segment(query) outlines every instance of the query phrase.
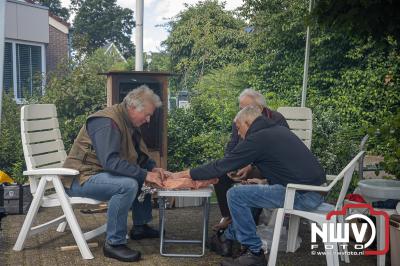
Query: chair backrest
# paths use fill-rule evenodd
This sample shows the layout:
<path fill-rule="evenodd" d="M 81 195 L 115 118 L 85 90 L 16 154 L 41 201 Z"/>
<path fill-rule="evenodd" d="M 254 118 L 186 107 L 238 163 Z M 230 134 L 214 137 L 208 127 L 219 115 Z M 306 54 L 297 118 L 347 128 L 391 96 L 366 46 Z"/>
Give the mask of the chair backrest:
<path fill-rule="evenodd" d="M 49 168 L 62 167 L 67 155 L 66 154 L 60 132 L 56 108 L 54 104 L 35 104 L 31 105 L 22 106 L 21 113 L 21 132 L 22 144 L 26 165 L 28 170 L 43 168 Z M 38 179 L 29 177 L 30 187 L 33 194 L 35 193 L 38 183 Z"/>
<path fill-rule="evenodd" d="M 287 121 L 292 132 L 298 136 L 309 149 L 311 148 L 312 130 L 312 112 L 310 108 L 302 107 L 280 107 L 276 110 L 283 115 Z"/>
<path fill-rule="evenodd" d="M 357 165 L 357 163 L 360 159 L 364 155 L 365 151 L 360 151 L 336 177 L 328 186 L 329 191 L 341 180 L 343 180 L 342 186 L 340 192 L 335 208 L 335 210 L 339 210 L 342 209 L 343 203 L 352 179 L 353 173 Z"/>

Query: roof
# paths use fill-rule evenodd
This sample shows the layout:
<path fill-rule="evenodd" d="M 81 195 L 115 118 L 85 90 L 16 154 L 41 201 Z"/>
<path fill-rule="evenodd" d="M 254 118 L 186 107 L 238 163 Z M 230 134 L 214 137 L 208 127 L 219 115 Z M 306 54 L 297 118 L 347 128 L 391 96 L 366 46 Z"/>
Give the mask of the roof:
<path fill-rule="evenodd" d="M 102 75 L 108 75 L 106 76 L 113 75 L 131 75 L 150 76 L 176 76 L 176 74 L 168 72 L 164 72 L 146 71 L 135 71 L 117 70 L 112 70 L 112 71 L 100 73 L 97 74 Z"/>
<path fill-rule="evenodd" d="M 106 43 L 102 48 L 105 49 L 105 54 L 110 52 L 111 49 L 114 49 L 120 57 L 125 63 L 127 62 L 125 58 L 119 50 L 117 46 L 112 42 L 108 42 L 110 43 Z"/>
<path fill-rule="evenodd" d="M 49 11 L 49 16 L 56 20 L 65 26 L 69 28 L 70 28 L 71 25 L 67 22 L 65 21 L 61 18 L 54 14 L 50 12 Z"/>

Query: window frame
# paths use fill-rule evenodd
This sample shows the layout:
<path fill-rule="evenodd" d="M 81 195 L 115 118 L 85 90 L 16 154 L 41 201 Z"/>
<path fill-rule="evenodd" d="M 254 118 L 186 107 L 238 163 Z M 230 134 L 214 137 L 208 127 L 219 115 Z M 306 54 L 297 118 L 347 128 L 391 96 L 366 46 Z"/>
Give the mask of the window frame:
<path fill-rule="evenodd" d="M 41 66 L 42 80 L 41 89 L 42 95 L 44 95 L 46 82 L 46 55 L 45 44 L 41 43 L 25 41 L 20 40 L 8 39 L 6 37 L 5 42 L 11 43 L 12 47 L 12 52 L 13 74 L 13 85 L 12 89 L 14 93 L 14 98 L 16 102 L 16 103 L 21 104 L 25 103 L 25 98 L 18 98 L 18 87 L 17 66 L 17 44 L 27 45 L 40 47 L 41 51 Z"/>

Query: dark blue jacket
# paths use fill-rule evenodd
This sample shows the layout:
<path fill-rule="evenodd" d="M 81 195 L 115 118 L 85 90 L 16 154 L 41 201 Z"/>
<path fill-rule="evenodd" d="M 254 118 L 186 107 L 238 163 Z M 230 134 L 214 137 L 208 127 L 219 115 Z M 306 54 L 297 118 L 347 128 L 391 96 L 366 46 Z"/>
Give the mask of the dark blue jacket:
<path fill-rule="evenodd" d="M 262 115 L 268 119 L 270 119 L 280 126 L 283 126 L 289 128 L 289 126 L 286 120 L 282 114 L 276 111 L 271 110 L 267 108 L 263 108 Z M 234 122 L 232 125 L 232 130 L 230 140 L 227 144 L 226 148 L 225 149 L 225 155 L 230 152 L 235 148 L 237 144 L 241 142 L 241 139 L 239 135 L 238 136 L 238 131 Z"/>
<path fill-rule="evenodd" d="M 262 116 L 260 116 L 253 122 L 248 131 L 245 139 L 238 144 L 234 149 L 223 158 L 207 164 L 206 164 L 190 170 L 191 178 L 195 180 L 209 179 L 222 176 L 229 172 L 243 167 L 250 164 L 254 164 L 271 185 L 278 184 L 285 186 L 289 183 L 305 184 L 310 185 L 320 185 L 326 182 L 325 172 L 315 157 L 300 139 L 286 127 L 277 125 L 273 121 Z"/>

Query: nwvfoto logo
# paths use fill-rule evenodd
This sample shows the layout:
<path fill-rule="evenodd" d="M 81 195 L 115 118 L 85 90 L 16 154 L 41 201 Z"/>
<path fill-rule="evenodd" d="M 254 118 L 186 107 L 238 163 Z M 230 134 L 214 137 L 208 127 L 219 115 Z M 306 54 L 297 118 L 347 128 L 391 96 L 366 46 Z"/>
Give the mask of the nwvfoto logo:
<path fill-rule="evenodd" d="M 332 217 L 341 215 L 345 217 L 348 209 L 368 209 L 371 216 L 383 216 L 385 223 L 385 245 L 383 250 L 374 250 L 368 249 L 376 238 L 377 233 L 375 225 L 369 217 L 363 214 L 358 213 L 347 216 L 344 220 L 347 221 L 357 218 L 364 221 L 360 228 L 354 223 L 326 222 L 319 226 L 315 223 L 311 223 L 311 249 L 319 248 L 317 244 L 312 244 L 317 242 L 317 235 L 321 237 L 326 249 L 333 249 L 333 244 L 339 243 L 339 246 L 346 247 L 349 245 L 350 228 L 351 228 L 356 242 L 353 249 L 360 250 L 364 250 L 364 255 L 382 255 L 387 253 L 389 249 L 389 217 L 386 212 L 374 210 L 370 204 L 345 204 L 342 210 L 332 211 L 327 214 L 327 220 L 331 220 Z M 368 226 L 371 228 L 371 235 L 367 242 L 363 244 L 366 234 Z"/>

